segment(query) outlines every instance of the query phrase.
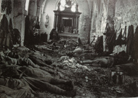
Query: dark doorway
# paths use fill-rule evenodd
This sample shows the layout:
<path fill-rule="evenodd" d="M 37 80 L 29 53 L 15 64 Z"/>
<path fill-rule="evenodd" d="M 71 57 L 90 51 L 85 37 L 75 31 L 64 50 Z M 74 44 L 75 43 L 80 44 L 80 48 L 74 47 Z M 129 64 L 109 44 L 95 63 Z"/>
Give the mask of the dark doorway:
<path fill-rule="evenodd" d="M 63 19 L 63 22 L 64 26 L 70 26 L 68 27 L 72 26 L 72 20 L 70 19 Z"/>
<path fill-rule="evenodd" d="M 72 19 L 63 19 L 64 32 L 65 33 L 72 33 Z"/>

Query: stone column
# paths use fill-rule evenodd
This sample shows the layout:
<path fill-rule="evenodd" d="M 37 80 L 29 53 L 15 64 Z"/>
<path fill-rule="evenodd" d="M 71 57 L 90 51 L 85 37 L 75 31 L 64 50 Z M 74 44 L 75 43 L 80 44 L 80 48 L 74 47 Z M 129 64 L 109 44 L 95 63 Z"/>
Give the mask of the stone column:
<path fill-rule="evenodd" d="M 13 18 L 14 14 L 13 16 L 14 10 L 13 11 L 14 7 L 13 9 L 14 5 L 13 3 L 15 2 L 12 0 L 12 10 L 11 14 L 13 15 L 11 16 L 12 22 L 13 29 L 14 27 Z"/>
<path fill-rule="evenodd" d="M 56 31 L 58 31 L 58 18 L 59 18 L 57 14 L 56 16 Z"/>
<path fill-rule="evenodd" d="M 40 15 L 41 7 L 39 6 L 37 6 L 37 11 L 36 16 L 39 17 Z"/>
<path fill-rule="evenodd" d="M 0 22 L 1 20 L 1 16 L 2 18 L 1 11 L 1 6 L 2 0 L 0 0 Z"/>
<path fill-rule="evenodd" d="M 32 16 L 36 16 L 37 8 L 37 1 L 35 0 L 30 0 L 29 7 L 29 15 Z"/>
<path fill-rule="evenodd" d="M 76 16 L 76 30 L 78 30 L 78 16 Z"/>
<path fill-rule="evenodd" d="M 56 28 L 56 15 L 55 13 L 54 20 L 54 28 Z"/>
<path fill-rule="evenodd" d="M 25 0 L 20 1 L 22 2 L 22 17 L 21 30 L 21 46 L 24 46 L 24 41 L 25 29 Z"/>
<path fill-rule="evenodd" d="M 76 18 L 73 18 L 74 22 L 74 26 L 73 24 L 75 30 L 76 28 Z"/>

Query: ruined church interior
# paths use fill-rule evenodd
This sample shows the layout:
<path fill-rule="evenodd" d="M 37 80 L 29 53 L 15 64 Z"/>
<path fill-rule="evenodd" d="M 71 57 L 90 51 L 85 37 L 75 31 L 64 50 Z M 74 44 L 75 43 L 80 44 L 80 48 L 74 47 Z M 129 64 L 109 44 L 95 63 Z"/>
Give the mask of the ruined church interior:
<path fill-rule="evenodd" d="M 0 0 L 0 98 L 133 98 L 138 97 L 138 26 L 138 0 Z"/>

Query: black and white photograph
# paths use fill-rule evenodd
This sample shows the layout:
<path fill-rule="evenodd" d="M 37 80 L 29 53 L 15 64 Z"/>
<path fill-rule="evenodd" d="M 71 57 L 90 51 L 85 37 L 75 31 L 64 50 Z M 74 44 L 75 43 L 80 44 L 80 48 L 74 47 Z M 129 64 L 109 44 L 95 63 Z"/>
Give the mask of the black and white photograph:
<path fill-rule="evenodd" d="M 138 0 L 0 0 L 0 98 L 138 98 Z"/>

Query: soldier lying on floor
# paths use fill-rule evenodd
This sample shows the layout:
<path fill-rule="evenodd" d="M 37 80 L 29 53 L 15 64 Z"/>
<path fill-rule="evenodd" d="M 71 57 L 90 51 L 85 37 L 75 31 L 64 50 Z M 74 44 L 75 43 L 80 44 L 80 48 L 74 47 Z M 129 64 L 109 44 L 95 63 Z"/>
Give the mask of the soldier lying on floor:
<path fill-rule="evenodd" d="M 26 65 L 24 66 L 31 65 L 32 67 L 39 68 L 37 67 L 44 69 L 50 73 L 54 73 L 54 72 L 50 70 L 53 70 L 53 68 L 47 64 L 52 64 L 52 62 L 46 59 L 47 58 L 43 56 L 42 58 L 40 55 L 35 55 L 34 53 L 30 55 L 30 58 L 28 58 L 28 55 L 24 53 L 19 53 L 21 52 L 18 53 L 14 51 L 8 52 L 10 53 L 5 53 L 5 55 L 3 51 L 1 51 L 0 54 L 1 54 L 0 57 L 1 60 L 0 63 L 8 63 L 5 61 L 8 61 L 10 66 L 10 64 L 11 64 L 23 66 Z M 41 67 L 42 66 L 44 67 Z"/>
<path fill-rule="evenodd" d="M 131 62 L 133 61 L 129 60 L 129 58 L 128 54 L 123 51 L 121 52 L 120 52 L 117 54 L 115 54 L 111 56 L 99 57 L 92 60 L 86 60 L 79 62 L 82 64 L 91 64 L 93 66 L 110 67 L 112 67 L 118 64 L 124 64 L 130 62 Z"/>
<path fill-rule="evenodd" d="M 16 55 L 17 58 L 13 58 L 9 56 L 4 54 L 2 50 L 0 53 L 0 56 L 1 62 L 6 63 L 8 63 L 5 61 L 8 61 L 9 64 L 22 65 L 27 65 L 25 66 L 30 65 L 37 68 L 38 67 L 39 67 L 37 64 L 33 63 L 31 59 L 27 58 L 26 56 L 22 56 L 22 58 L 20 55 Z M 12 54 L 12 56 L 13 56 L 13 55 Z"/>
<path fill-rule="evenodd" d="M 93 60 L 86 60 L 79 62 L 82 64 L 92 64 L 90 65 L 95 66 L 108 67 L 112 67 L 114 63 L 114 58 L 112 57 L 98 57 L 100 58 L 96 58 Z"/>
<path fill-rule="evenodd" d="M 20 52 L 12 51 L 7 55 L 10 56 L 12 58 L 19 58 L 19 57 L 23 59 L 23 58 L 27 59 L 25 60 L 31 63 L 31 65 L 35 65 L 32 63 L 38 64 L 40 66 L 45 66 L 53 64 L 52 63 L 52 61 L 48 58 L 51 58 L 47 56 L 49 55 L 43 56 L 42 55 L 39 51 L 33 52 L 31 50 L 29 54 L 25 52 Z M 21 60 L 25 62 L 24 63 L 26 62 L 23 60 Z M 23 63 L 22 61 L 21 63 Z"/>
<path fill-rule="evenodd" d="M 49 91 L 53 93 L 68 96 L 75 96 L 77 91 L 73 90 L 73 83 L 70 81 L 68 81 L 60 79 L 55 78 L 49 73 L 41 69 L 37 68 L 33 68 L 33 67 L 28 65 L 27 67 L 22 65 L 23 66 L 13 65 L 15 66 L 9 65 L 8 64 L 12 62 L 10 61 L 5 61 L 5 58 L 4 60 L 5 62 L 9 62 L 2 65 L 4 66 L 1 66 L 2 71 L 1 74 L 4 78 L 0 78 L 0 85 L 7 86 L 11 89 L 17 89 L 17 90 L 24 87 L 25 86 L 21 84 L 27 83 L 34 91 L 40 90 L 38 91 Z M 4 55 L 0 55 L 1 58 L 4 58 Z M 0 90 L 0 94 L 1 93 L 5 90 Z M 6 94 L 10 92 L 3 92 Z M 13 94 L 12 90 L 11 92 L 11 96 Z M 6 58 L 9 58 L 8 55 Z M 64 86 L 59 86 L 59 85 L 63 85 Z M 16 96 L 15 98 L 17 98 Z M 27 98 L 26 96 L 25 98 Z M 29 96 L 28 98 L 30 98 Z M 11 78 L 8 78 L 9 77 Z M 14 87 L 11 87 L 12 86 Z"/>

